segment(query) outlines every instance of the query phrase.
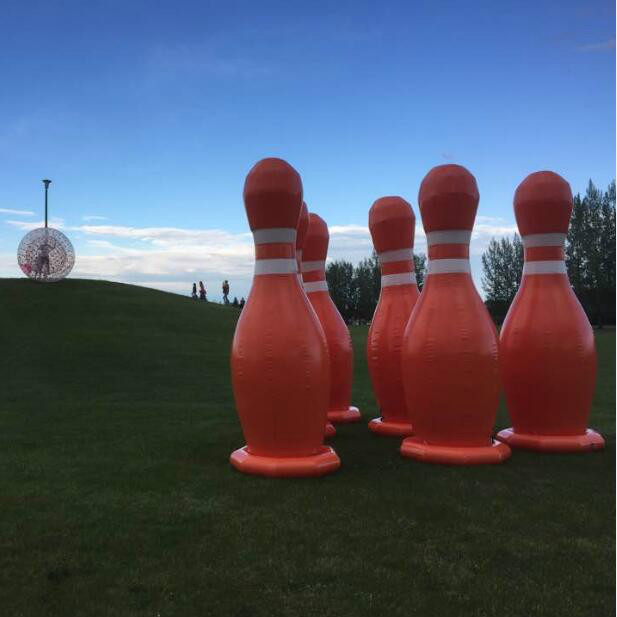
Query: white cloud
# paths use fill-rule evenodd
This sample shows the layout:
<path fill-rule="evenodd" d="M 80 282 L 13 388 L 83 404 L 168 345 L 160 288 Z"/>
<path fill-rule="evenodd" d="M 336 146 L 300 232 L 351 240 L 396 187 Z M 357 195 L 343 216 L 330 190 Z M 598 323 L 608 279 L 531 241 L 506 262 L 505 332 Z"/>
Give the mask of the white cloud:
<path fill-rule="evenodd" d="M 605 51 L 609 51 L 615 48 L 616 42 L 614 37 L 605 41 L 590 44 L 582 45 L 577 48 L 580 51 L 584 52 Z"/>
<path fill-rule="evenodd" d="M 86 221 L 107 220 L 108 220 L 108 217 L 95 215 L 87 215 L 82 217 L 83 220 Z"/>
<path fill-rule="evenodd" d="M 0 213 L 5 214 L 9 214 L 19 216 L 34 216 L 35 213 L 33 211 L 25 210 L 12 209 L 0 208 Z"/>
<path fill-rule="evenodd" d="M 23 231 L 30 231 L 37 228 L 44 227 L 44 220 L 32 222 L 21 221 L 11 220 L 5 220 L 5 224 L 6 223 Z M 49 225 L 58 229 L 64 229 L 64 223 L 63 219 L 53 218 L 49 220 Z"/>
<path fill-rule="evenodd" d="M 232 287 L 230 295 L 247 296 L 252 279 L 254 259 L 253 241 L 250 232 L 234 233 L 219 229 L 191 229 L 171 227 L 139 227 L 108 225 L 89 225 L 67 226 L 62 219 L 53 219 L 51 225 L 64 231 L 76 246 L 76 262 L 71 276 L 77 278 L 94 278 L 136 284 L 189 295 L 191 283 L 203 279 L 213 299 L 220 299 L 220 287 L 222 279 L 229 279 Z M 373 247 L 368 227 L 354 224 L 330 226 L 329 260 L 343 259 L 356 263 L 371 254 Z M 501 218 L 480 216 L 473 232 L 471 245 L 472 269 L 477 282 L 480 274 L 479 257 L 493 237 L 511 236 L 516 230 L 516 226 Z M 0 274 L 7 276 L 20 276 L 14 255 L 0 255 Z M 426 253 L 426 239 L 420 220 L 416 226 L 416 252 Z M 44 222 L 28 222 L 8 219 L 7 224 L 24 231 L 42 226 Z"/>
<path fill-rule="evenodd" d="M 255 79 L 269 75 L 273 70 L 273 66 L 260 61 L 255 56 L 243 55 L 221 49 L 211 41 L 203 44 L 192 44 L 182 43 L 170 46 L 160 46 L 153 49 L 148 52 L 146 64 L 146 77 L 150 83 L 161 83 L 165 81 L 178 79 L 178 76 L 199 78 L 208 77 L 226 77 Z"/>

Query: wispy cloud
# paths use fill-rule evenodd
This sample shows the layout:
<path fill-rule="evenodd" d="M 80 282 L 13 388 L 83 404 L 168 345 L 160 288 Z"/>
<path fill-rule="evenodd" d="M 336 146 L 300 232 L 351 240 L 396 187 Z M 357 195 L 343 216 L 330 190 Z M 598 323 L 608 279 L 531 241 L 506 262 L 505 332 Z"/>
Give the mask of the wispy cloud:
<path fill-rule="evenodd" d="M 35 213 L 33 211 L 25 210 L 12 209 L 0 208 L 0 213 L 5 214 L 7 214 L 19 216 L 34 216 Z"/>
<path fill-rule="evenodd" d="M 226 77 L 259 78 L 270 74 L 273 70 L 271 66 L 263 63 L 254 58 L 227 51 L 223 47 L 212 44 L 180 44 L 172 46 L 162 46 L 152 49 L 149 53 L 147 60 L 147 77 L 152 82 L 173 79 L 183 76 L 196 77 L 208 76 L 225 78 Z"/>
<path fill-rule="evenodd" d="M 76 245 L 76 261 L 72 277 L 104 279 L 136 284 L 172 291 L 188 293 L 192 282 L 201 278 L 217 297 L 220 281 L 228 278 L 232 283 L 232 293 L 239 296 L 247 294 L 252 280 L 254 257 L 253 241 L 250 232 L 234 233 L 219 229 L 191 229 L 171 227 L 137 227 L 110 225 L 86 225 L 68 226 L 60 219 L 51 220 L 51 226 L 64 230 Z M 368 226 L 354 224 L 330 225 L 329 261 L 344 259 L 355 264 L 372 253 L 373 246 Z M 516 225 L 498 217 L 479 216 L 471 240 L 472 268 L 475 278 L 479 278 L 479 257 L 493 237 L 511 236 L 516 230 Z M 14 257 L 0 255 L 0 275 L 13 276 L 18 274 Z M 426 253 L 426 236 L 419 220 L 416 226 L 415 252 Z M 10 219 L 4 222 L 23 231 L 42 226 L 43 222 L 28 222 Z"/>
<path fill-rule="evenodd" d="M 84 216 L 81 218 L 85 221 L 94 221 L 101 220 L 99 221 L 108 220 L 108 217 L 95 215 L 86 215 L 88 216 Z"/>
<path fill-rule="evenodd" d="M 599 42 L 578 46 L 578 51 L 585 52 L 596 52 L 609 51 L 615 49 L 616 44 L 615 37 L 607 40 Z"/>
<path fill-rule="evenodd" d="M 38 221 L 33 221 L 29 222 L 9 219 L 4 221 L 7 224 L 23 231 L 30 231 L 40 227 L 44 227 L 44 220 Z M 63 219 L 55 218 L 51 218 L 49 221 L 49 225 L 59 229 L 64 229 L 64 223 Z"/>

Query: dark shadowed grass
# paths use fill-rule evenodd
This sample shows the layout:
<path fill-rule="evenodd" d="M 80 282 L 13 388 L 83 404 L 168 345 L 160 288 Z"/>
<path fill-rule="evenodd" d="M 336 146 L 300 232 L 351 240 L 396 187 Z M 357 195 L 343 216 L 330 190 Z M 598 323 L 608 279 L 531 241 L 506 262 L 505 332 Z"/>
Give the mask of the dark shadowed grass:
<path fill-rule="evenodd" d="M 243 476 L 230 467 L 227 456 L 244 442 L 233 406 L 229 377 L 229 349 L 237 311 L 147 289 L 101 282 L 70 280 L 54 285 L 38 285 L 25 280 L 0 281 L 2 383 L 0 396 L 0 616 L 239 616 L 493 616 L 614 615 L 615 417 L 615 331 L 598 333 L 599 380 L 591 424 L 607 437 L 608 449 L 601 454 L 548 456 L 518 452 L 503 466 L 464 468 L 426 465 L 399 458 L 398 440 L 374 437 L 364 423 L 340 427 L 332 443 L 344 463 L 339 473 L 322 479 L 274 480 Z M 364 357 L 366 328 L 353 328 L 356 362 L 354 400 L 367 420 L 376 415 Z M 508 426 L 506 412 L 501 409 L 497 428 Z"/>

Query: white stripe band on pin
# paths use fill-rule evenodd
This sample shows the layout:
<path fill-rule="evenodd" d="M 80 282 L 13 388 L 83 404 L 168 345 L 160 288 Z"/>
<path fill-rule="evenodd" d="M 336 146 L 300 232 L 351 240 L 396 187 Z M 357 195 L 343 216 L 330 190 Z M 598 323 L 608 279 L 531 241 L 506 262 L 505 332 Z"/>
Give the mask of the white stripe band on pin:
<path fill-rule="evenodd" d="M 384 275 L 381 276 L 381 287 L 393 286 L 397 285 L 416 284 L 416 277 L 415 273 L 411 272 L 405 272 L 401 273 Z"/>
<path fill-rule="evenodd" d="M 396 250 L 383 252 L 378 255 L 380 264 L 402 261 L 406 261 L 413 260 L 413 250 L 410 248 Z"/>
<path fill-rule="evenodd" d="M 295 243 L 296 237 L 296 229 L 288 228 L 273 228 L 271 229 L 262 229 L 254 230 L 253 233 L 254 242 L 256 245 L 276 243 Z"/>
<path fill-rule="evenodd" d="M 430 260 L 428 266 L 428 274 L 464 273 L 470 273 L 470 262 L 466 259 L 438 259 L 434 260 Z"/>
<path fill-rule="evenodd" d="M 427 244 L 429 246 L 444 244 L 469 244 L 470 242 L 472 231 L 470 230 L 445 230 L 441 231 L 434 231 L 426 234 Z"/>
<path fill-rule="evenodd" d="M 319 271 L 325 270 L 325 261 L 305 261 L 307 262 L 302 262 L 301 269 L 302 272 Z"/>
<path fill-rule="evenodd" d="M 297 273 L 297 263 L 295 259 L 261 259 L 255 261 L 255 268 L 254 275 L 283 274 Z"/>
<path fill-rule="evenodd" d="M 525 248 L 551 246 L 563 246 L 566 238 L 566 234 L 558 233 L 548 233 L 544 234 L 534 234 L 523 236 L 523 243 Z"/>
<path fill-rule="evenodd" d="M 305 282 L 304 285 L 305 292 L 308 293 L 324 291 L 328 291 L 327 281 L 321 280 L 322 281 L 310 282 Z"/>
<path fill-rule="evenodd" d="M 559 274 L 567 274 L 566 262 L 562 260 L 556 260 L 554 261 L 532 261 L 524 263 L 523 271 L 523 275 Z"/>

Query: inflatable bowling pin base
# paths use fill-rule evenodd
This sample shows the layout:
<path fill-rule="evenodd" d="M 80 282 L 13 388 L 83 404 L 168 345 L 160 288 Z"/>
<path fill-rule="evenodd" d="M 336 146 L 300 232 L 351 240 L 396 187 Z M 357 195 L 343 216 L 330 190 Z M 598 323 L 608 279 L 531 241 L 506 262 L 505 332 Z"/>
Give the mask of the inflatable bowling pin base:
<path fill-rule="evenodd" d="M 332 423 L 328 421 L 326 424 L 325 429 L 325 437 L 328 438 L 332 437 L 336 435 L 336 429 Z"/>
<path fill-rule="evenodd" d="M 439 445 L 426 443 L 417 437 L 407 437 L 402 443 L 400 450 L 402 456 L 425 462 L 441 464 L 462 465 L 494 464 L 503 462 L 511 456 L 511 450 L 507 445 L 498 441 L 492 440 L 490 445 L 464 447 Z"/>
<path fill-rule="evenodd" d="M 346 409 L 334 410 L 328 410 L 327 417 L 329 421 L 336 424 L 350 423 L 357 422 L 361 420 L 361 415 L 357 407 L 350 406 L 350 407 Z"/>
<path fill-rule="evenodd" d="M 515 432 L 513 428 L 508 428 L 497 433 L 497 439 L 511 447 L 542 452 L 566 453 L 585 452 L 602 450 L 605 445 L 604 439 L 600 434 L 588 428 L 584 434 L 576 435 L 550 435 L 530 434 Z"/>
<path fill-rule="evenodd" d="M 321 451 L 314 455 L 302 457 L 272 457 L 255 455 L 250 453 L 246 446 L 233 452 L 230 457 L 230 462 L 238 471 L 248 474 L 272 477 L 319 477 L 336 471 L 340 466 L 340 459 L 332 448 L 327 446 L 322 446 Z"/>
<path fill-rule="evenodd" d="M 377 435 L 386 436 L 407 437 L 413 434 L 412 426 L 410 423 L 386 421 L 381 417 L 373 419 L 369 422 L 368 426 L 371 431 Z"/>

